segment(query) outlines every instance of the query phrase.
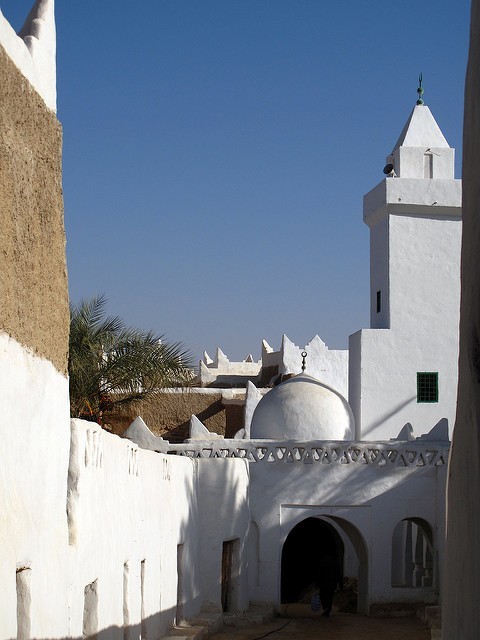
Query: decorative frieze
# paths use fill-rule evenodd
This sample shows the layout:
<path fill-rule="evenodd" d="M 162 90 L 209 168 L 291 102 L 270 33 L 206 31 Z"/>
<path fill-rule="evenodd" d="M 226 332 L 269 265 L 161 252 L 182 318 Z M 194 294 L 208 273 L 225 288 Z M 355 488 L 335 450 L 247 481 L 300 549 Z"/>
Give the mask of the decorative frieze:
<path fill-rule="evenodd" d="M 242 458 L 255 463 L 288 463 L 319 464 L 323 465 L 342 464 L 372 465 L 380 467 L 414 467 L 437 466 L 446 464 L 448 459 L 449 445 L 430 442 L 395 443 L 323 442 L 300 443 L 253 441 L 249 443 L 223 440 L 218 442 L 179 444 L 171 444 L 168 449 L 169 454 L 198 458 Z"/>

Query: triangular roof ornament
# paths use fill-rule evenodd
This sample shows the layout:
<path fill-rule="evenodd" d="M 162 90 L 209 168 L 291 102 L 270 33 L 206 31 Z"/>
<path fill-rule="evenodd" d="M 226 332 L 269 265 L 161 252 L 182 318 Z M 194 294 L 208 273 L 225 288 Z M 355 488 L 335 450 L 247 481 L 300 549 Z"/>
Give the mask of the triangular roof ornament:
<path fill-rule="evenodd" d="M 17 34 L 25 43 L 29 51 L 36 69 L 36 75 L 35 79 L 29 78 L 42 96 L 49 108 L 56 110 L 56 42 L 55 9 L 54 0 L 36 0 L 21 29 Z"/>
<path fill-rule="evenodd" d="M 23 26 L 17 35 L 25 40 L 27 37 L 31 36 L 39 40 L 43 38 L 47 35 L 45 32 L 51 29 L 52 25 L 54 28 L 54 0 L 36 0 L 36 1 L 26 19 Z"/>
<path fill-rule="evenodd" d="M 273 349 L 264 338 L 262 341 L 262 353 L 263 351 L 266 353 L 272 353 L 273 351 Z"/>

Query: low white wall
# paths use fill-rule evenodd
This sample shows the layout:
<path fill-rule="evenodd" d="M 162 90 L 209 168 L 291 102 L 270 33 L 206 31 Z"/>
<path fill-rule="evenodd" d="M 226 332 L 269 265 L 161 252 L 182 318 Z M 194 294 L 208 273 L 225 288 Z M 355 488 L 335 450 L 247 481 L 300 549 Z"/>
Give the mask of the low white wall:
<path fill-rule="evenodd" d="M 198 542 L 199 538 L 196 482 L 193 462 L 138 449 L 135 444 L 107 433 L 97 425 L 75 419 L 72 423 L 72 438 L 67 509 L 71 542 L 70 571 L 75 580 L 69 592 L 71 623 L 68 635 L 81 638 L 83 627 L 85 586 L 96 582 L 98 598 L 98 629 L 122 628 L 124 624 L 140 629 L 142 614 L 150 636 L 162 634 L 175 621 L 177 606 L 177 545 L 183 544 L 183 560 L 188 568 L 188 579 L 181 584 L 184 618 L 199 613 L 201 602 L 197 572 Z M 141 583 L 142 563 L 144 575 L 143 589 Z"/>
<path fill-rule="evenodd" d="M 30 637 L 63 637 L 67 624 L 67 595 L 68 576 L 66 572 L 68 545 L 68 533 L 65 513 L 70 432 L 69 427 L 68 382 L 48 361 L 40 358 L 5 334 L 0 334 L 0 396 L 2 400 L 1 425 L 3 458 L 0 467 L 0 583 L 2 587 L 2 597 L 0 603 L 0 638 L 10 639 L 17 637 L 17 611 L 16 570 L 26 568 L 31 596 L 30 615 L 31 620 Z"/>
<path fill-rule="evenodd" d="M 222 547 L 224 541 L 238 540 L 240 563 L 236 570 L 236 608 L 246 609 L 248 605 L 245 561 L 243 551 L 248 528 L 248 470 L 245 460 L 196 460 L 142 450 L 127 440 L 108 434 L 95 424 L 74 420 L 72 424 L 72 444 L 70 466 L 68 508 L 72 545 L 72 571 L 76 584 L 71 596 L 72 624 L 68 634 L 79 638 L 83 630 L 83 591 L 85 586 L 97 580 L 99 604 L 98 629 L 120 629 L 127 621 L 135 634 L 142 625 L 142 611 L 148 637 L 158 637 L 174 624 L 177 614 L 177 597 L 180 593 L 181 617 L 187 619 L 198 615 L 203 604 L 221 611 L 221 591 Z M 129 574 L 129 594 L 124 599 L 124 570 Z M 181 545 L 181 566 L 177 570 L 177 545 Z M 125 602 L 129 609 L 128 621 L 124 612 Z M 145 583 L 142 588 L 142 561 Z"/>
<path fill-rule="evenodd" d="M 198 461 L 139 449 L 136 444 L 108 433 L 94 423 L 69 419 L 68 381 L 47 361 L 36 356 L 5 335 L 0 335 L 0 391 L 3 402 L 2 421 L 2 444 L 4 457 L 0 470 L 0 581 L 3 586 L 0 604 L 0 640 L 18 637 L 47 638 L 79 638 L 96 633 L 102 640 L 132 638 L 146 633 L 149 638 L 164 636 L 177 619 L 190 619 L 199 613 L 204 602 L 220 607 L 222 542 L 237 539 L 241 560 L 235 570 L 235 606 L 244 609 L 248 606 L 244 545 L 248 531 L 248 469 L 245 460 Z M 25 626 L 17 630 L 17 619 Z"/>

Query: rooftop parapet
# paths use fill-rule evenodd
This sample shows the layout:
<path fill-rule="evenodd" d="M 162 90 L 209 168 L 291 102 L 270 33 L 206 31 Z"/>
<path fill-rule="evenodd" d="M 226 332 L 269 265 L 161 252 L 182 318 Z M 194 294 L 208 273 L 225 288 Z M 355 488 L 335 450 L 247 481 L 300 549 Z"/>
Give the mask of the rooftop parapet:
<path fill-rule="evenodd" d="M 294 463 L 328 465 L 369 465 L 387 469 L 395 467 L 412 468 L 416 467 L 441 466 L 447 464 L 450 445 L 446 442 L 390 442 L 345 442 L 323 441 L 303 443 L 299 442 L 271 441 L 217 440 L 215 441 L 169 445 L 167 453 L 194 458 L 241 458 L 253 463 L 267 464 L 278 463 L 290 464 Z"/>

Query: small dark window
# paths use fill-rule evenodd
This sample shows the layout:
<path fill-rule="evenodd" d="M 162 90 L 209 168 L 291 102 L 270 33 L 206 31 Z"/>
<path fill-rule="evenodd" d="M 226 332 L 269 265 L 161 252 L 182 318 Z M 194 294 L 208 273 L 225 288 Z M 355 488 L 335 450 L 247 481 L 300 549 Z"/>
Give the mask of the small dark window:
<path fill-rule="evenodd" d="M 438 372 L 419 372 L 417 375 L 417 403 L 434 403 L 438 402 Z"/>
<path fill-rule="evenodd" d="M 376 311 L 378 314 L 381 310 L 381 291 L 377 291 L 376 298 Z"/>

